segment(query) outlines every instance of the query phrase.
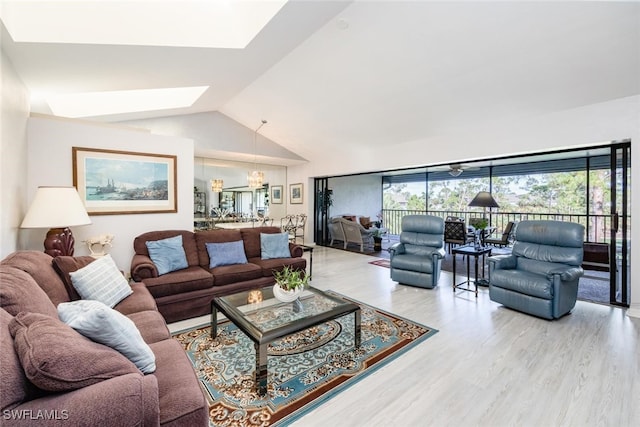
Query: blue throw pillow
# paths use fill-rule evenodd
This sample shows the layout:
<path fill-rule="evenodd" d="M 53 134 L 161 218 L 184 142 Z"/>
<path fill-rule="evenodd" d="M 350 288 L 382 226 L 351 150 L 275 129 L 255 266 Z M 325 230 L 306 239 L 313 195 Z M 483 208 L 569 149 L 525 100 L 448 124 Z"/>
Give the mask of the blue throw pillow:
<path fill-rule="evenodd" d="M 291 258 L 291 255 L 289 247 L 289 234 L 285 232 L 283 233 L 277 233 L 273 234 L 265 233 L 260 233 L 261 251 L 261 259 L 266 260 L 266 259 L 283 258 Z"/>
<path fill-rule="evenodd" d="M 158 271 L 158 275 L 162 275 L 170 272 L 187 268 L 188 264 L 185 252 L 183 246 L 182 235 L 177 236 L 156 241 L 147 241 L 146 244 L 151 259 L 155 265 Z"/>
<path fill-rule="evenodd" d="M 132 362 L 145 374 L 156 371 L 155 356 L 150 347 L 146 344 L 134 322 L 126 316 L 98 301 L 92 300 L 78 300 L 66 303 L 60 303 L 57 308 L 60 320 L 90 339 L 97 342 L 108 346 L 120 352 Z"/>
<path fill-rule="evenodd" d="M 210 259 L 209 268 L 227 265 L 244 264 L 248 263 L 244 249 L 244 244 L 242 240 L 237 241 L 218 243 L 206 243 L 206 248 Z"/>

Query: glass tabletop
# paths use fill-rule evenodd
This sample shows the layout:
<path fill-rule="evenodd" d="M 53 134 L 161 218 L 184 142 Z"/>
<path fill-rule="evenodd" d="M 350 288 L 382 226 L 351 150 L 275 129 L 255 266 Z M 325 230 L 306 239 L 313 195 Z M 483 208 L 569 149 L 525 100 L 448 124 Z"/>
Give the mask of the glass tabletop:
<path fill-rule="evenodd" d="M 456 247 L 452 249 L 452 253 L 456 253 L 466 255 L 474 255 L 485 254 L 491 252 L 493 248 L 488 246 L 480 247 L 477 248 L 472 245 L 462 246 Z"/>
<path fill-rule="evenodd" d="M 247 327 L 251 326 L 257 330 L 248 332 L 257 338 L 272 332 L 281 331 L 285 333 L 293 326 L 300 326 L 315 323 L 322 318 L 330 319 L 355 310 L 358 306 L 343 299 L 326 293 L 318 289 L 311 287 L 305 289 L 297 301 L 287 303 L 278 301 L 273 295 L 272 287 L 268 287 L 257 290 L 242 292 L 226 296 L 214 298 L 215 307 L 235 323 L 243 324 Z"/>

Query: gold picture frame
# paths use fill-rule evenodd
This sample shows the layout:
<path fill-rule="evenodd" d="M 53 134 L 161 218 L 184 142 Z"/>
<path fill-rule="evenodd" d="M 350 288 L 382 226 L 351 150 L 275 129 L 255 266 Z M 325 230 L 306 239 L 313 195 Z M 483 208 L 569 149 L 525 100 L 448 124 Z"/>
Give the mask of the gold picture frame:
<path fill-rule="evenodd" d="M 73 183 L 84 203 L 89 215 L 141 214 L 156 213 L 177 213 L 177 156 L 101 149 L 72 147 L 73 165 Z"/>

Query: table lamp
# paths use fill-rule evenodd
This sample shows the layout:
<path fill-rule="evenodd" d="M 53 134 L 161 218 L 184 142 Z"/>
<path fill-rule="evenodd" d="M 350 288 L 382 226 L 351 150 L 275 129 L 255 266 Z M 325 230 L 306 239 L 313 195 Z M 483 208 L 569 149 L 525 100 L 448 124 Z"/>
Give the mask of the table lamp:
<path fill-rule="evenodd" d="M 470 207 L 483 207 L 484 209 L 483 217 L 486 218 L 486 209 L 494 207 L 499 209 L 499 205 L 490 193 L 486 191 L 479 191 L 476 195 L 468 205 Z"/>
<path fill-rule="evenodd" d="M 75 187 L 52 187 L 42 186 L 38 189 L 20 228 L 50 228 L 44 241 L 45 252 L 53 257 L 64 255 L 73 255 L 75 241 L 69 227 L 91 224 L 91 220 Z"/>
<path fill-rule="evenodd" d="M 499 206 L 495 199 L 493 197 L 490 192 L 484 191 L 479 191 L 469 204 L 468 206 L 473 207 L 483 207 L 483 219 L 487 220 L 486 219 L 486 212 L 487 208 L 498 208 Z M 481 230 L 481 236 L 476 233 L 475 242 L 476 246 L 480 245 L 484 246 L 485 232 L 484 226 Z M 477 242 L 479 238 L 481 238 L 481 242 Z M 485 225 L 485 228 L 488 223 L 488 221 Z"/>

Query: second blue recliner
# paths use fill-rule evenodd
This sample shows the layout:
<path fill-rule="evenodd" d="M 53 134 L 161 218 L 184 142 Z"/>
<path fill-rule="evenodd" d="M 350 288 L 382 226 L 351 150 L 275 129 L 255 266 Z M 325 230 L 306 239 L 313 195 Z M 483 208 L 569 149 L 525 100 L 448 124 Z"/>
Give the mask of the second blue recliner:
<path fill-rule="evenodd" d="M 556 221 L 538 221 L 521 221 L 516 228 L 512 254 L 492 257 L 489 258 L 490 283 L 489 288 L 490 299 L 516 310 L 547 319 L 557 319 L 570 312 L 576 304 L 579 278 L 585 273 L 581 267 L 583 256 L 584 226 L 576 223 Z"/>

